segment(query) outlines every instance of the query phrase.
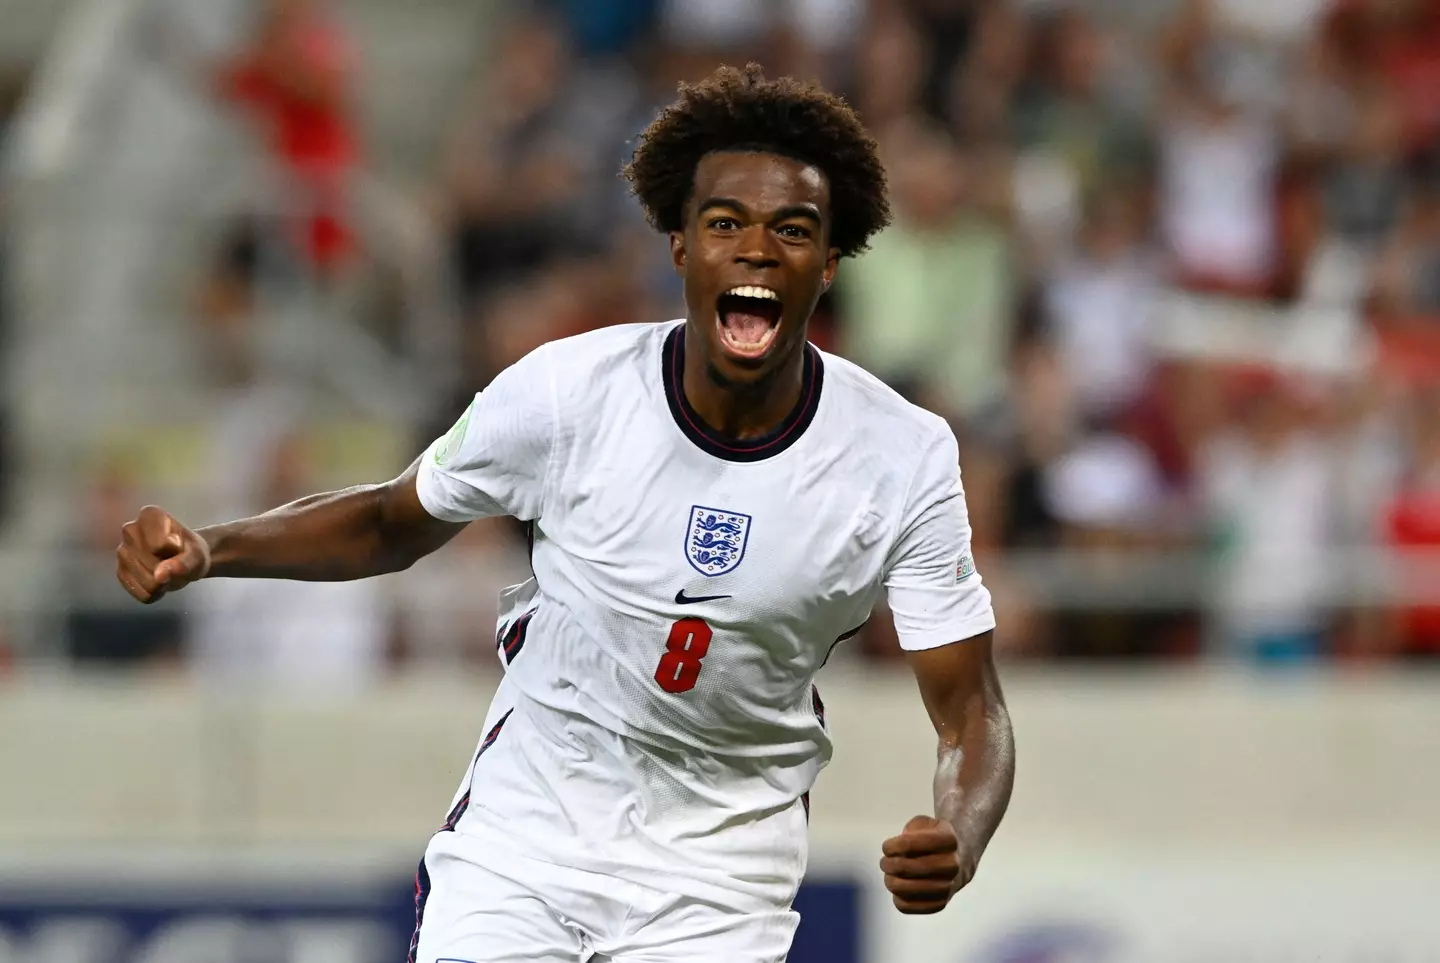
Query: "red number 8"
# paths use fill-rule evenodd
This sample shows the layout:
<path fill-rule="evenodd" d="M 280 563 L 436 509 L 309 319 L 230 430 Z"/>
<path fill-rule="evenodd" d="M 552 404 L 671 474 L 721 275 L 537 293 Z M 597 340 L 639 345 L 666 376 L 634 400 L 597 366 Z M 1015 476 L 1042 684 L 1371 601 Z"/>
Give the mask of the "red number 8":
<path fill-rule="evenodd" d="M 674 694 L 691 690 L 695 685 L 712 637 L 712 629 L 700 618 L 685 618 L 673 623 L 666 644 L 666 651 L 660 661 L 655 674 L 656 681 L 664 691 Z"/>

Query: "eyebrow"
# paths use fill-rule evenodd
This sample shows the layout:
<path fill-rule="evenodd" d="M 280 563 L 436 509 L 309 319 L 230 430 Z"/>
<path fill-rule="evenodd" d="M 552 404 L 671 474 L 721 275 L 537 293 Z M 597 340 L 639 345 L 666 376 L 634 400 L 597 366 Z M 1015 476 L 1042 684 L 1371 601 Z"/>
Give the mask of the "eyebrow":
<path fill-rule="evenodd" d="M 811 220 L 817 224 L 821 224 L 821 215 L 814 205 L 804 204 L 798 204 L 784 207 L 776 211 L 771 220 L 778 221 L 794 218 L 803 218 Z M 726 197 L 709 197 L 698 206 L 698 214 L 713 208 L 727 208 L 738 211 L 748 211 L 747 206 L 735 199 Z"/>

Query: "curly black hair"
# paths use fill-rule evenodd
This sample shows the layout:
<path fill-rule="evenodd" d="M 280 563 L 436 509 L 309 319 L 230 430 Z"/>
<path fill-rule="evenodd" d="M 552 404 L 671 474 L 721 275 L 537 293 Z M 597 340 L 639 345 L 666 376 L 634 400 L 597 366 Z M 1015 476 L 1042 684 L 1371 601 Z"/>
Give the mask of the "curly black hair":
<path fill-rule="evenodd" d="M 630 163 L 622 170 L 652 225 L 661 232 L 681 231 L 697 165 L 705 155 L 716 151 L 737 150 L 773 153 L 811 164 L 825 174 L 830 185 L 831 243 L 843 257 L 863 253 L 870 238 L 890 222 L 885 173 L 877 155 L 877 144 L 845 101 L 814 84 L 784 78 L 767 82 L 759 65 L 751 63 L 743 70 L 725 66 L 697 84 L 680 84 L 678 100 L 663 110 L 643 133 Z"/>

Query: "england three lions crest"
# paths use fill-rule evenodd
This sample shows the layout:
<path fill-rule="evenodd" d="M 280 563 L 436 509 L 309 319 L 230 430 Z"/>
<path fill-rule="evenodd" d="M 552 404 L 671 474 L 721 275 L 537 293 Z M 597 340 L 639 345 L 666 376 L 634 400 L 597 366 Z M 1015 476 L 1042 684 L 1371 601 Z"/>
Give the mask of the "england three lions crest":
<path fill-rule="evenodd" d="M 686 537 L 686 554 L 691 566 L 707 577 L 717 576 L 733 570 L 743 560 L 751 519 L 749 515 L 693 505 Z"/>

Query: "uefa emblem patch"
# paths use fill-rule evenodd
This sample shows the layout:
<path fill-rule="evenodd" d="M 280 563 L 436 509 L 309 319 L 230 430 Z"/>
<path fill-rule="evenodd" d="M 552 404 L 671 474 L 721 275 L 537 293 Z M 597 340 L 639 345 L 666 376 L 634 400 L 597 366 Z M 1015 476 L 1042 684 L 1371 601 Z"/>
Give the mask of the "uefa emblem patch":
<path fill-rule="evenodd" d="M 434 460 L 437 465 L 444 465 L 458 452 L 464 440 L 467 431 L 471 413 L 474 403 L 473 398 L 471 402 L 451 429 L 435 448 L 434 453 Z"/>
<path fill-rule="evenodd" d="M 700 506 L 693 506 L 686 537 L 686 555 L 692 567 L 707 577 L 717 576 L 733 570 L 743 560 L 752 516 Z"/>

